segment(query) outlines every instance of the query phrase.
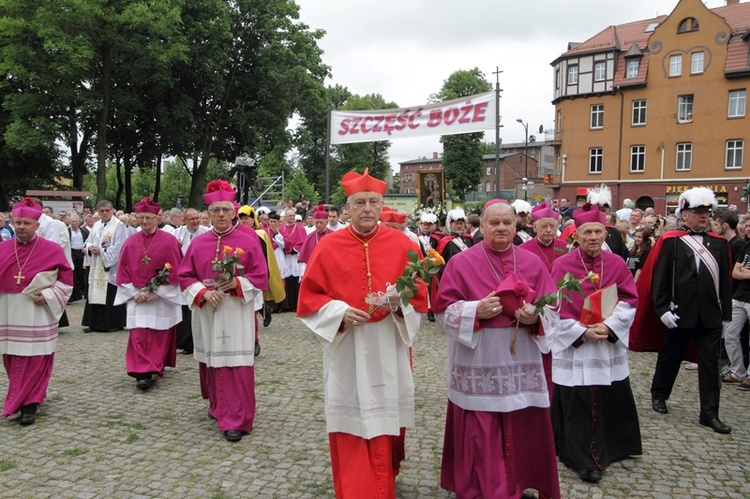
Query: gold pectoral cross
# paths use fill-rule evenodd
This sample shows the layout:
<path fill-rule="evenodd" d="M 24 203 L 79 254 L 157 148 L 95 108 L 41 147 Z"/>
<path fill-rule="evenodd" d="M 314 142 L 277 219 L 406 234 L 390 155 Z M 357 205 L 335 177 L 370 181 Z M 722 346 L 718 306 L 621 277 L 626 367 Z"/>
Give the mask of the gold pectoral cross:
<path fill-rule="evenodd" d="M 151 260 L 151 258 L 146 255 L 144 255 L 144 256 L 141 260 L 141 262 L 147 265 Z"/>
<path fill-rule="evenodd" d="M 24 274 L 23 276 L 21 270 L 19 270 L 18 274 L 13 276 L 14 279 L 16 279 L 16 283 L 17 285 L 21 283 L 21 280 L 25 279 L 25 278 Z"/>

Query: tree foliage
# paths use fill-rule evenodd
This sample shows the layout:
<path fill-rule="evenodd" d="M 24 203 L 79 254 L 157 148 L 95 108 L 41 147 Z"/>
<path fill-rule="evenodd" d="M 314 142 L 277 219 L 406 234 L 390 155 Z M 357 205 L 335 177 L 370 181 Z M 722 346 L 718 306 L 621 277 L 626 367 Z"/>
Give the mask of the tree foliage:
<path fill-rule="evenodd" d="M 440 140 L 444 149 L 442 162 L 446 177 L 452 184 L 459 199 L 463 200 L 467 191 L 473 191 L 482 180 L 484 165 L 482 159 L 484 148 L 482 141 L 484 135 L 483 131 L 465 134 L 442 136 Z M 455 99 L 489 91 L 492 87 L 484 75 L 477 67 L 471 70 L 460 70 L 453 73 L 444 82 L 440 92 L 432 96 L 433 101 L 443 101 Z"/>

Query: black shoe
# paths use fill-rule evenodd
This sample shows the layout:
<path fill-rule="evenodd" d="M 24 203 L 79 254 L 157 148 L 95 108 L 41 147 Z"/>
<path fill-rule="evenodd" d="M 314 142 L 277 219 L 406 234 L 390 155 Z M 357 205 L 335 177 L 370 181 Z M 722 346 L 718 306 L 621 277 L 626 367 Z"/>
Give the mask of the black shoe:
<path fill-rule="evenodd" d="M 427 316 L 428 321 L 431 322 L 435 322 L 435 318 L 434 314 L 432 310 L 429 310 Z"/>
<path fill-rule="evenodd" d="M 578 476 L 584 481 L 592 483 L 597 483 L 602 479 L 602 474 L 600 470 L 596 469 L 584 469 L 577 471 Z"/>
<path fill-rule="evenodd" d="M 722 434 L 728 434 L 732 432 L 731 428 L 722 422 L 718 418 L 714 418 L 707 421 L 700 421 L 700 424 L 704 426 L 710 427 L 714 432 Z"/>
<path fill-rule="evenodd" d="M 239 442 L 242 438 L 242 432 L 241 432 L 237 430 L 229 430 L 223 432 L 225 439 L 230 442 Z"/>
<path fill-rule="evenodd" d="M 210 410 L 207 410 L 207 416 L 209 419 L 216 420 L 216 419 L 210 412 Z"/>
<path fill-rule="evenodd" d="M 261 347 L 258 341 L 256 341 L 255 344 L 254 352 L 254 356 L 259 356 L 261 352 Z"/>
<path fill-rule="evenodd" d="M 272 312 L 271 308 L 267 305 L 265 306 L 263 324 L 264 327 L 268 327 L 271 323 L 272 319 Z"/>
<path fill-rule="evenodd" d="M 667 407 L 666 402 L 662 399 L 656 397 L 652 397 L 652 409 L 656 412 L 662 414 L 668 414 L 669 411 Z"/>
<path fill-rule="evenodd" d="M 138 389 L 145 391 L 151 388 L 152 384 L 150 379 L 141 379 L 137 381 L 137 385 L 136 385 Z"/>
<path fill-rule="evenodd" d="M 88 333 L 95 332 L 93 329 L 86 327 L 88 328 L 84 328 L 83 331 L 84 333 Z"/>
<path fill-rule="evenodd" d="M 184 350 L 180 353 L 183 355 L 191 355 L 193 354 L 193 350 L 183 349 Z"/>
<path fill-rule="evenodd" d="M 32 425 L 35 421 L 35 414 L 31 413 L 22 413 L 19 419 L 19 423 L 24 426 Z"/>

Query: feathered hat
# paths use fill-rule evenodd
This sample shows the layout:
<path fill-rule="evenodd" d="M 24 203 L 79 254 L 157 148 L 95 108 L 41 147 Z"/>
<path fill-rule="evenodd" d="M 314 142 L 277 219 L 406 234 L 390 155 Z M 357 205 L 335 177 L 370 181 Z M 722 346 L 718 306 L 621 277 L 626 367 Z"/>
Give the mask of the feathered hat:
<path fill-rule="evenodd" d="M 466 221 L 466 217 L 465 213 L 463 209 L 459 207 L 451 210 L 447 212 L 446 219 L 446 226 L 450 226 L 451 222 L 461 220 L 465 222 Z"/>
<path fill-rule="evenodd" d="M 426 211 L 421 213 L 420 218 L 420 223 L 431 223 L 436 224 L 438 220 L 437 215 L 431 212 Z"/>
<path fill-rule="evenodd" d="M 523 213 L 527 214 L 531 213 L 531 204 L 526 201 L 520 199 L 516 199 L 511 205 L 517 215 Z"/>
<path fill-rule="evenodd" d="M 703 207 L 716 210 L 718 204 L 713 191 L 705 187 L 695 187 L 685 190 L 680 196 L 678 200 L 678 207 L 676 211 L 676 216 L 680 217 L 682 210 L 689 210 Z"/>
<path fill-rule="evenodd" d="M 589 203 L 597 205 L 601 207 L 604 206 L 611 207 L 612 203 L 612 196 L 610 188 L 604 184 L 599 185 L 601 186 L 591 188 L 588 190 L 587 199 Z"/>

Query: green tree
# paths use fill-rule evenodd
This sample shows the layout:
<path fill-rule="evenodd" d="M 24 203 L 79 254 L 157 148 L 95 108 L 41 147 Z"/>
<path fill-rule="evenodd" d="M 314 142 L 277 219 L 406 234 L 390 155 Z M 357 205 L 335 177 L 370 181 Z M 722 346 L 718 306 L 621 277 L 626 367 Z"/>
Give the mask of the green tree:
<path fill-rule="evenodd" d="M 442 136 L 440 140 L 443 145 L 443 166 L 447 180 L 451 182 L 458 198 L 463 201 L 467 192 L 475 189 L 482 179 L 484 166 L 482 159 L 484 148 L 482 141 L 484 135 L 483 131 L 465 134 Z M 446 101 L 489 91 L 491 87 L 485 76 L 477 67 L 471 70 L 460 70 L 453 73 L 444 82 L 440 92 L 432 96 L 432 101 Z"/>
<path fill-rule="evenodd" d="M 285 187 L 285 198 L 290 199 L 299 200 L 304 199 L 316 204 L 320 201 L 320 196 L 311 182 L 310 182 L 302 171 L 297 171 L 290 177 Z"/>

